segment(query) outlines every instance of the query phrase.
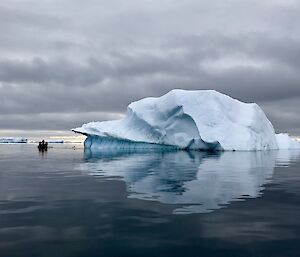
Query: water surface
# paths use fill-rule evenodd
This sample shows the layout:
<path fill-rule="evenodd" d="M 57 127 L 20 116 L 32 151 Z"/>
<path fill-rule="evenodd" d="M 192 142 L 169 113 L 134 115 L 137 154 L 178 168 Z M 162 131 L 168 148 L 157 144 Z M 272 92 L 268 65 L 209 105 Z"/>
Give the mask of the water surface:
<path fill-rule="evenodd" d="M 38 152 L 35 145 L 0 145 L 0 256 L 172 256 L 300 256 L 300 151 L 240 152 L 211 153 L 197 152 L 138 152 L 134 153 L 114 152 L 84 152 L 82 148 L 72 149 L 70 145 L 55 146 L 43 154 Z"/>

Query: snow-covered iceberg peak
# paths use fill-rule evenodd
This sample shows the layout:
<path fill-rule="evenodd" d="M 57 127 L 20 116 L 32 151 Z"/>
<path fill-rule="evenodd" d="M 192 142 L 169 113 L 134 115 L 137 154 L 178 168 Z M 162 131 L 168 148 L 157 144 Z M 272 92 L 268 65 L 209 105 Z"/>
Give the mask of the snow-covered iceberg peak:
<path fill-rule="evenodd" d="M 121 120 L 98 122 L 93 122 L 85 124 L 81 127 L 73 129 L 73 131 L 86 135 L 85 147 L 93 149 L 105 149 L 109 148 L 128 149 L 138 149 L 164 147 L 171 148 L 195 150 L 243 150 L 247 151 L 256 150 L 260 150 L 279 149 L 277 139 L 272 125 L 260 107 L 254 103 L 244 103 L 213 90 L 203 90 L 191 91 L 175 89 L 164 95 L 158 98 L 150 97 L 132 103 L 128 106 L 126 116 Z M 281 142 L 281 145 L 297 147 L 297 142 L 293 144 Z M 281 141 L 289 142 L 291 138 L 280 136 Z"/>

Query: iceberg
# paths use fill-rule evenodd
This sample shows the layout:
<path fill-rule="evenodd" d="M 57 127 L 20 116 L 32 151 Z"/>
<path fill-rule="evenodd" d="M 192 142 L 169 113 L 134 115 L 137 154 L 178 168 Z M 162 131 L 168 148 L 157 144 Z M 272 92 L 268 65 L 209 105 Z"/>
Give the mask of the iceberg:
<path fill-rule="evenodd" d="M 165 149 L 224 151 L 245 151 L 283 149 L 291 149 L 300 148 L 300 143 L 285 134 L 276 135 L 273 126 L 261 108 L 255 103 L 245 103 L 213 90 L 187 90 L 175 89 L 160 97 L 150 97 L 131 103 L 127 108 L 126 116 L 120 120 L 97 122 L 90 122 L 72 130 L 77 133 L 86 135 L 85 147 L 92 150 L 111 149 Z"/>
<path fill-rule="evenodd" d="M 50 144 L 64 144 L 64 140 L 48 140 L 47 142 Z"/>
<path fill-rule="evenodd" d="M 25 138 L 8 137 L 7 137 L 1 137 L 0 139 L 0 143 L 27 143 L 28 140 Z"/>
<path fill-rule="evenodd" d="M 282 150 L 293 149 L 300 149 L 300 144 L 298 140 L 290 137 L 288 134 L 284 133 L 279 133 L 281 134 L 276 134 L 277 144 L 278 144 L 278 148 Z"/>

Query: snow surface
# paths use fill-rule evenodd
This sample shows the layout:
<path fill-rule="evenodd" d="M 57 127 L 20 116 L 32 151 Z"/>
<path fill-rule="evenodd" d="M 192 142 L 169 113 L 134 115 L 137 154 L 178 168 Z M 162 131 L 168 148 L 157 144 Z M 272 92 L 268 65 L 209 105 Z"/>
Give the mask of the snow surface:
<path fill-rule="evenodd" d="M 25 138 L 8 137 L 7 137 L 1 137 L 0 139 L 0 143 L 27 143 L 28 140 Z"/>
<path fill-rule="evenodd" d="M 282 133 L 280 134 L 276 134 L 276 137 L 279 150 L 280 149 L 300 149 L 300 145 L 299 141 L 295 139 L 290 137 L 288 134 Z"/>
<path fill-rule="evenodd" d="M 213 90 L 203 90 L 191 91 L 175 89 L 164 95 L 158 98 L 150 97 L 132 103 L 128 106 L 126 115 L 123 119 L 112 121 L 96 122 L 92 122 L 85 124 L 81 127 L 73 129 L 73 131 L 88 136 L 85 142 L 85 147 L 92 149 L 127 149 L 170 148 L 196 150 L 237 150 L 241 151 L 262 150 L 300 148 L 300 143 L 292 139 L 287 134 L 282 134 L 276 135 L 273 126 L 259 106 L 254 103 L 244 103 Z"/>

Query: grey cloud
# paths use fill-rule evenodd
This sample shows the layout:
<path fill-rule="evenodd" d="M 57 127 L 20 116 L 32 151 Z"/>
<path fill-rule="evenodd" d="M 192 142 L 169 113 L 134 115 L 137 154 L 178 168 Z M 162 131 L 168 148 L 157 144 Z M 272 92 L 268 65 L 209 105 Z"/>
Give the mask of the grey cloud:
<path fill-rule="evenodd" d="M 41 10 L 35 10 L 35 8 L 19 8 L 22 3 L 10 3 L 6 6 L 2 3 L 0 3 L 0 19 L 1 23 L 0 27 L 3 29 L 5 26 L 8 31 L 10 27 L 11 28 L 19 28 L 18 33 L 23 29 L 29 28 L 36 29 L 44 29 L 45 27 L 50 28 L 57 28 L 58 22 L 62 22 L 61 18 L 53 13 L 42 12 Z M 34 3 L 32 3 L 32 7 L 35 7 Z"/>
<path fill-rule="evenodd" d="M 263 102 L 261 105 L 263 109 L 268 115 L 269 118 L 278 132 L 288 132 L 294 135 L 300 135 L 300 128 L 299 109 L 300 97 L 295 97 L 293 98 L 279 100 L 275 102 L 271 101 L 267 102 Z"/>
<path fill-rule="evenodd" d="M 40 58 L 35 58 L 29 61 L 23 60 L 24 61 L 14 60 L 8 60 L 0 61 L 0 78 L 2 82 L 25 83 L 29 82 L 40 83 L 50 82 L 67 85 L 89 85 L 101 81 L 101 73 L 105 67 L 101 67 L 101 65 L 97 62 L 90 60 L 86 63 L 82 64 L 75 64 L 62 59 L 56 60 L 53 62 L 47 62 Z"/>
<path fill-rule="evenodd" d="M 0 129 L 4 130 L 13 128 L 16 129 L 28 129 L 30 130 L 34 128 L 36 130 L 68 130 L 82 125 L 82 122 L 88 122 L 96 120 L 106 120 L 117 119 L 123 116 L 119 113 L 101 112 L 96 112 L 92 113 L 88 112 L 79 113 L 81 112 L 71 113 L 56 113 L 45 113 L 31 114 L 30 116 L 18 115 L 0 115 Z"/>
<path fill-rule="evenodd" d="M 300 99 L 300 55 L 300 33 L 296 18 L 300 11 L 300 5 L 295 1 L 252 1 L 251 4 L 235 0 L 225 1 L 200 1 L 187 0 L 178 2 L 170 1 L 151 2 L 147 1 L 133 1 L 125 5 L 119 0 L 109 1 L 55 1 L 43 2 L 28 0 L 23 3 L 14 0 L 9 4 L 0 3 L 0 31 L 3 35 L 0 41 L 0 102 L 1 128 L 16 128 L 33 129 L 39 125 L 32 121 L 40 113 L 55 114 L 56 121 L 45 118 L 43 128 L 52 127 L 56 129 L 73 127 L 72 123 L 84 122 L 95 119 L 103 120 L 105 117 L 95 113 L 124 113 L 129 102 L 148 96 L 159 96 L 174 88 L 197 89 L 215 89 L 247 102 L 259 102 L 279 131 L 287 131 L 297 135 L 300 131 L 295 115 L 300 107 L 300 102 L 290 99 Z M 72 114 L 69 119 L 63 118 L 66 113 L 82 113 L 76 117 Z M 277 108 L 283 102 L 289 107 L 281 111 Z"/>

